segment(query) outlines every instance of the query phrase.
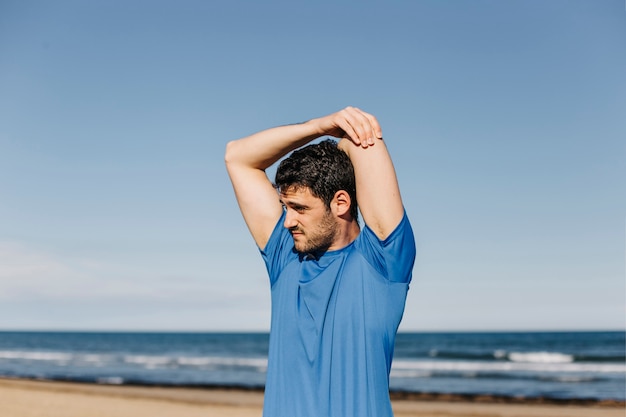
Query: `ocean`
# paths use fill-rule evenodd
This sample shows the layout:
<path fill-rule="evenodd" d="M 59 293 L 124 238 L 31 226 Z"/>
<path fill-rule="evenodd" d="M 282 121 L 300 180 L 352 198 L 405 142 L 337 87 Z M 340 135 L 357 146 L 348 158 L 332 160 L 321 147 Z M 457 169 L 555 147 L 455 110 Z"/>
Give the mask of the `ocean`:
<path fill-rule="evenodd" d="M 394 359 L 390 379 L 391 391 L 407 393 L 454 394 L 469 396 L 485 395 L 509 398 L 568 400 L 609 400 L 624 401 L 626 396 L 626 347 L 625 332 L 499 332 L 495 333 L 398 333 Z M 225 387 L 262 388 L 265 380 L 269 335 L 265 333 L 168 333 L 92 332 L 0 332 L 0 377 L 14 377 L 34 379 L 88 382 L 92 383 L 200 387 Z"/>

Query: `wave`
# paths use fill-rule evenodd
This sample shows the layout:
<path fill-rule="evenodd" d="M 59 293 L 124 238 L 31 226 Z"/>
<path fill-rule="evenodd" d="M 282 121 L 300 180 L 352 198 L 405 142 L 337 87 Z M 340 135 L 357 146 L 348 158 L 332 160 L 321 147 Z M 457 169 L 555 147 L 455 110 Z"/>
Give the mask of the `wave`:
<path fill-rule="evenodd" d="M 245 367 L 256 368 L 264 371 L 267 367 L 267 359 L 263 358 L 230 357 L 212 356 L 193 357 L 187 356 L 180 356 L 176 357 L 166 356 L 138 355 L 128 355 L 123 358 L 124 362 L 134 364 L 143 365 L 149 368 L 164 367 L 162 366 L 173 367 L 187 366 L 190 367 Z"/>
<path fill-rule="evenodd" d="M 524 362 L 535 363 L 561 363 L 584 362 L 613 363 L 626 362 L 626 355 L 620 354 L 592 355 L 594 354 L 575 354 L 559 352 L 541 351 L 530 351 L 522 352 L 499 349 L 488 352 L 450 351 L 432 349 L 428 354 L 430 358 L 478 360 L 488 361 L 492 360 L 499 361 Z"/>
<path fill-rule="evenodd" d="M 394 360 L 392 370 L 400 371 L 405 370 L 409 370 L 425 372 L 438 371 L 461 372 L 483 372 L 487 371 L 508 372 L 524 372 L 551 373 L 555 372 L 568 373 L 578 372 L 595 373 L 611 373 L 622 374 L 626 372 L 626 364 L 595 364 L 573 363 L 569 362 L 551 363 L 509 362 L 469 361 Z"/>
<path fill-rule="evenodd" d="M 47 351 L 0 351 L 0 361 L 51 362 L 58 365 L 77 364 L 87 364 L 99 366 L 108 365 L 136 365 L 147 369 L 164 368 L 197 367 L 195 368 L 210 367 L 243 367 L 254 368 L 261 371 L 265 371 L 267 367 L 267 358 L 241 357 L 207 356 L 176 356 L 154 355 L 123 355 L 84 353 L 74 353 Z"/>
<path fill-rule="evenodd" d="M 575 359 L 573 355 L 563 354 L 564 353 L 544 352 L 512 352 L 507 355 L 508 359 L 513 362 L 534 363 L 550 364 L 555 363 L 572 363 Z"/>
<path fill-rule="evenodd" d="M 556 373 L 552 375 L 531 373 L 526 374 L 491 371 L 471 371 L 467 370 L 463 371 L 449 371 L 445 370 L 439 371 L 430 371 L 392 368 L 390 375 L 391 379 L 437 379 L 441 378 L 488 380 L 534 381 L 539 382 L 576 383 L 588 383 L 613 380 L 610 376 L 579 374 L 560 374 Z"/>
<path fill-rule="evenodd" d="M 0 359 L 19 360 L 47 361 L 69 361 L 73 359 L 75 355 L 69 353 L 59 352 L 52 352 L 30 351 L 0 351 Z"/>
<path fill-rule="evenodd" d="M 513 352 L 495 351 L 493 357 L 506 358 L 502 360 L 447 360 L 438 357 L 434 359 L 395 359 L 391 369 L 397 375 L 404 374 L 416 377 L 428 377 L 434 372 L 445 372 L 463 374 L 495 372 L 501 373 L 520 372 L 543 374 L 559 373 L 570 374 L 575 373 L 598 374 L 626 374 L 626 363 L 576 362 L 572 355 L 550 352 Z M 160 368 L 177 369 L 191 368 L 196 369 L 250 369 L 256 372 L 265 372 L 267 368 L 267 357 L 206 356 L 125 354 L 73 353 L 53 351 L 0 351 L 0 363 L 5 362 L 48 363 L 60 366 L 72 365 L 105 367 L 110 366 L 135 366 L 147 370 Z"/>

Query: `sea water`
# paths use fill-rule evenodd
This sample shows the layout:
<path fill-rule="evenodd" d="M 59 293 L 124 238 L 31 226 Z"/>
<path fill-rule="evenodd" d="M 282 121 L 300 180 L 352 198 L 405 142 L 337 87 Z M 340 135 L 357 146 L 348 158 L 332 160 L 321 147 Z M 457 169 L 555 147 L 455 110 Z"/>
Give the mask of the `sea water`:
<path fill-rule="evenodd" d="M 556 332 L 466 333 L 398 333 L 390 379 L 391 391 L 440 394 L 486 395 L 509 397 L 624 401 L 626 396 L 625 332 Z M 145 333 L 53 332 L 0 332 L 0 376 L 113 384 L 129 384 L 175 386 L 222 386 L 252 388 L 262 388 L 265 380 L 269 335 L 265 333 Z"/>

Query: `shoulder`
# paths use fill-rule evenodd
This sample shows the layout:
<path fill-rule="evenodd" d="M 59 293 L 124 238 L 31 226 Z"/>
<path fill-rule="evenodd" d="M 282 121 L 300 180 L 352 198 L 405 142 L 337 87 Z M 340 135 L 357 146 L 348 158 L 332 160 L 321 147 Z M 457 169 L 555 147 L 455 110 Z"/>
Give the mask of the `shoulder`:
<path fill-rule="evenodd" d="M 383 247 L 388 245 L 399 239 L 407 239 L 414 240 L 414 235 L 412 227 L 406 211 L 404 211 L 398 223 L 393 227 L 388 235 L 382 240 L 367 223 L 364 224 L 357 240 L 369 244 Z"/>
<path fill-rule="evenodd" d="M 406 211 L 397 225 L 385 239 L 380 239 L 366 223 L 355 243 L 355 247 L 368 263 L 382 275 L 392 281 L 397 281 L 408 282 L 410 279 L 410 274 L 413 267 L 416 255 L 416 248 L 413 230 L 407 215 Z"/>
<path fill-rule="evenodd" d="M 294 249 L 293 240 L 288 230 L 282 226 L 285 215 L 284 211 L 278 220 L 264 248 L 259 248 L 262 257 L 264 261 L 270 277 L 271 283 L 273 284 L 287 264 L 292 261 L 298 259 L 298 256 Z"/>

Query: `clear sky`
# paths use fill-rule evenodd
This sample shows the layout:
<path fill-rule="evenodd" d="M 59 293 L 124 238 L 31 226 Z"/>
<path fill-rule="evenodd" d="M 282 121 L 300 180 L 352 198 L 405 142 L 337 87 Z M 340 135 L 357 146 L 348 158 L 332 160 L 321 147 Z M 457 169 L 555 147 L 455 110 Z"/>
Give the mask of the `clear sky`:
<path fill-rule="evenodd" d="M 166 1 L 160 0 L 66 1 L 0 1 L 0 329 L 163 330 L 269 330 L 269 287 L 264 265 L 240 215 L 222 162 L 226 142 L 268 127 L 302 121 L 353 105 L 377 115 L 396 165 L 405 205 L 417 236 L 418 256 L 401 331 L 623 329 L 626 321 L 625 239 L 626 187 L 626 13 L 624 0 L 398 1 Z"/>

